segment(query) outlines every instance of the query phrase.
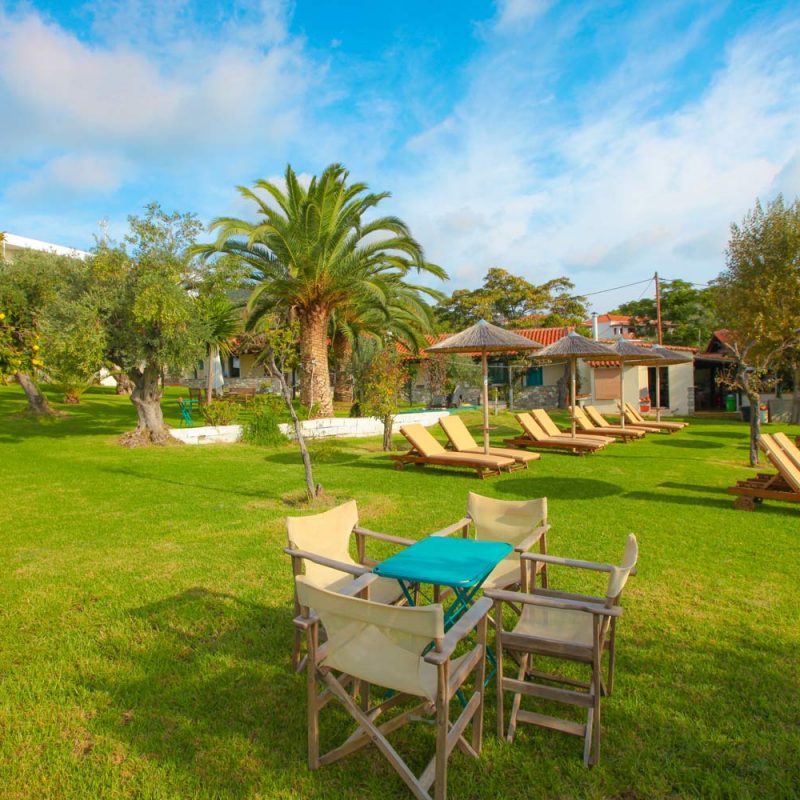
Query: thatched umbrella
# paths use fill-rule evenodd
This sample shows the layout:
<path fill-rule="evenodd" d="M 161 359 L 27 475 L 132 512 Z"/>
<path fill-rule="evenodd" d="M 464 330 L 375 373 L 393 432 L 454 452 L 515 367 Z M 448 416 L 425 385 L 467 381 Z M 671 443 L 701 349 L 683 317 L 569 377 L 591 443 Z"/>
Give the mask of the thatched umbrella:
<path fill-rule="evenodd" d="M 659 356 L 657 363 L 653 364 L 657 368 L 656 385 L 656 420 L 660 421 L 661 406 L 660 391 L 660 373 L 661 367 L 685 364 L 693 362 L 694 356 L 688 353 L 683 353 L 671 350 L 661 345 L 654 345 L 652 351 Z"/>
<path fill-rule="evenodd" d="M 617 355 L 613 349 L 601 343 L 585 337 L 573 331 L 550 345 L 536 352 L 536 359 L 563 360 L 569 360 L 571 369 L 571 396 L 573 405 L 576 405 L 576 361 L 582 359 L 597 358 L 607 360 L 617 360 Z M 571 436 L 576 436 L 576 424 L 574 411 L 572 411 Z"/>
<path fill-rule="evenodd" d="M 485 453 L 489 453 L 489 410 L 488 387 L 488 369 L 487 354 L 515 352 L 543 348 L 540 343 L 503 329 L 484 320 L 482 320 L 461 332 L 449 337 L 436 345 L 426 348 L 427 352 L 438 353 L 481 353 L 483 383 L 482 392 L 483 418 L 483 444 Z"/>
<path fill-rule="evenodd" d="M 621 337 L 617 337 L 612 347 L 616 354 L 619 362 L 620 382 L 620 400 L 621 426 L 625 428 L 624 397 L 624 366 L 626 362 L 631 364 L 653 366 L 657 366 L 662 360 L 660 354 L 654 352 L 654 348 L 645 348 L 630 342 Z"/>

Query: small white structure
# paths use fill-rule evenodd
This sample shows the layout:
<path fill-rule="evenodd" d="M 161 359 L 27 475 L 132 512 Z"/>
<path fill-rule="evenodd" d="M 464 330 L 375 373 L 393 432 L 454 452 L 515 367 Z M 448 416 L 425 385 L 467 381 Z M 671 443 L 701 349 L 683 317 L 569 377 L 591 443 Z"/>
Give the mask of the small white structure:
<path fill-rule="evenodd" d="M 301 421 L 304 438 L 313 439 L 335 437 L 355 438 L 383 435 L 383 424 L 378 418 L 372 417 L 353 418 L 345 417 L 333 417 Z M 242 429 L 240 425 L 228 425 L 226 426 L 207 426 L 192 428 L 174 428 L 169 431 L 173 437 L 187 444 L 234 443 L 241 438 Z M 448 415 L 448 411 L 438 410 L 397 415 L 394 421 L 393 432 L 397 433 L 402 425 L 416 423 L 429 427 L 435 424 L 440 417 Z M 293 426 L 283 422 L 279 427 L 287 437 L 293 438 L 294 433 Z"/>
<path fill-rule="evenodd" d="M 32 250 L 44 252 L 49 252 L 59 255 L 83 259 L 89 258 L 91 254 L 85 251 L 18 235 L 6 232 L 0 242 L 0 257 L 5 260 L 12 261 L 19 252 L 26 250 Z"/>

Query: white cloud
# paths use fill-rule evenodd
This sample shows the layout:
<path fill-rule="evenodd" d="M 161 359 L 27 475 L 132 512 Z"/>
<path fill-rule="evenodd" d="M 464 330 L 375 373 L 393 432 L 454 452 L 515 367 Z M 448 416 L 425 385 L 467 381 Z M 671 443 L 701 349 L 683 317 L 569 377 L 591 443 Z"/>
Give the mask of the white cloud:
<path fill-rule="evenodd" d="M 544 15 L 553 4 L 553 0 L 501 0 L 498 4 L 498 16 L 495 24 L 497 29 L 502 31 L 511 29 L 521 23 L 529 23 Z"/>

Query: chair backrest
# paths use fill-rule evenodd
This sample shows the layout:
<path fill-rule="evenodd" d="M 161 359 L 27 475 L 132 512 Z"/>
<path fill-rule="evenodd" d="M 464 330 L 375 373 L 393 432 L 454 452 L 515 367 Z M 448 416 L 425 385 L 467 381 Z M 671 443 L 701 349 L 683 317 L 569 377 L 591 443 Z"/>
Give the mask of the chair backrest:
<path fill-rule="evenodd" d="M 573 414 L 579 426 L 584 430 L 593 430 L 595 427 L 586 415 L 586 414 L 582 408 L 575 403 L 571 408 Z"/>
<path fill-rule="evenodd" d="M 624 407 L 627 411 L 631 418 L 636 422 L 643 422 L 645 421 L 638 410 L 631 403 L 626 401 Z"/>
<path fill-rule="evenodd" d="M 358 522 L 358 513 L 355 499 L 334 508 L 314 515 L 286 518 L 288 542 L 290 548 L 307 551 L 326 558 L 349 564 L 355 563 L 349 552 L 350 537 Z M 344 572 L 306 560 L 304 564 L 305 575 L 311 583 L 319 587 L 327 587 L 344 576 Z"/>
<path fill-rule="evenodd" d="M 486 497 L 470 491 L 468 497 L 468 514 L 475 526 L 476 538 L 480 540 L 488 540 L 506 542 L 516 545 L 524 539 L 536 528 L 547 523 L 547 498 L 542 498 L 520 501 L 509 501 Z"/>
<path fill-rule="evenodd" d="M 773 440 L 769 434 L 761 434 L 759 438 L 759 444 L 768 456 L 769 460 L 795 492 L 800 493 L 800 471 L 789 458 L 786 454 Z"/>
<path fill-rule="evenodd" d="M 456 451 L 467 451 L 473 449 L 477 449 L 478 445 L 461 418 L 455 415 L 449 415 L 439 418 L 439 424 L 452 444 Z"/>
<path fill-rule="evenodd" d="M 432 435 L 425 427 L 418 423 L 401 426 L 400 432 L 421 455 L 426 456 L 432 456 L 446 453 L 445 448 Z"/>
<path fill-rule="evenodd" d="M 546 435 L 552 437 L 556 437 L 563 436 L 561 432 L 553 421 L 544 409 L 534 409 L 532 413 L 537 423 Z"/>
<path fill-rule="evenodd" d="M 335 593 L 315 586 L 304 576 L 297 576 L 296 589 L 300 606 L 312 608 L 319 616 L 328 636 L 321 664 L 360 679 L 398 691 L 406 692 L 435 701 L 435 688 L 422 680 L 423 665 L 422 654 L 431 642 L 444 638 L 443 610 L 440 604 L 412 607 L 391 606 Z"/>
<path fill-rule="evenodd" d="M 774 440 L 781 448 L 789 459 L 796 467 L 800 468 L 800 449 L 789 438 L 785 433 L 781 432 L 772 434 Z"/>
<path fill-rule="evenodd" d="M 611 427 L 607 419 L 593 406 L 584 406 L 583 410 L 589 415 L 589 419 L 599 428 L 607 428 Z"/>
<path fill-rule="evenodd" d="M 520 424 L 525 432 L 535 441 L 540 441 L 548 437 L 539 426 L 531 415 L 526 412 L 515 414 L 517 420 Z"/>
<path fill-rule="evenodd" d="M 622 562 L 619 566 L 615 566 L 609 576 L 606 593 L 606 597 L 609 604 L 614 603 L 621 594 L 630 575 L 638 560 L 638 544 L 634 534 L 629 534 L 626 543 L 623 554 Z"/>

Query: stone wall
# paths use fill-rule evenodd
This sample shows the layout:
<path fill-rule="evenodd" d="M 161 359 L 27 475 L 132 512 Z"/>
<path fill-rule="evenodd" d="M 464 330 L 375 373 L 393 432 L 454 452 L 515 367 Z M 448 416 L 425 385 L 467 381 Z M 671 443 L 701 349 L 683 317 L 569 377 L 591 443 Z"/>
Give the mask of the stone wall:
<path fill-rule="evenodd" d="M 514 407 L 522 409 L 539 408 L 552 409 L 558 407 L 558 390 L 557 386 L 551 385 L 542 385 L 544 386 L 527 387 L 514 393 Z"/>

